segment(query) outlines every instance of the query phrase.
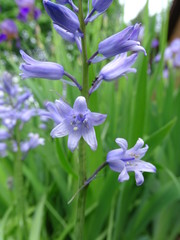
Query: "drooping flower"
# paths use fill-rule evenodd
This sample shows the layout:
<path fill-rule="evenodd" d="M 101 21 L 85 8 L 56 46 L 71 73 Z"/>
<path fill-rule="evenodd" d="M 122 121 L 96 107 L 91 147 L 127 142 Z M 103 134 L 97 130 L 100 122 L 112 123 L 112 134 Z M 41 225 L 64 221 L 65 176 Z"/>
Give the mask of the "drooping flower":
<path fill-rule="evenodd" d="M 127 57 L 127 55 L 128 54 L 124 53 L 120 55 L 115 57 L 116 58 L 102 68 L 98 76 L 95 81 L 94 81 L 92 86 L 89 91 L 89 95 L 90 94 L 96 90 L 99 87 L 103 80 L 106 81 L 112 81 L 117 79 L 125 75 L 130 72 L 136 72 L 136 69 L 131 67 L 135 62 L 137 58 L 137 54 L 136 53 L 131 55 Z"/>
<path fill-rule="evenodd" d="M 26 63 L 22 63 L 20 66 L 20 70 L 23 72 L 19 75 L 21 75 L 23 79 L 30 78 L 44 78 L 54 80 L 58 80 L 62 78 L 64 74 L 64 68 L 60 65 L 56 63 L 50 62 L 44 62 L 38 61 L 32 58 L 24 52 L 25 51 L 20 50 L 21 55 L 23 59 Z"/>
<path fill-rule="evenodd" d="M 94 21 L 99 15 L 100 15 L 106 11 L 112 3 L 114 1 L 112 0 L 92 0 L 92 7 L 93 7 L 90 13 L 89 14 L 89 10 L 87 16 L 85 20 L 86 25 L 87 23 L 90 22 Z M 93 15 L 96 11 L 97 13 L 94 15 Z M 89 5 L 89 0 L 88 2 L 88 7 Z"/>
<path fill-rule="evenodd" d="M 43 0 L 44 6 L 46 11 L 53 21 L 54 23 L 58 25 L 65 30 L 69 32 L 74 34 L 75 36 L 82 37 L 83 35 L 80 29 L 80 24 L 77 15 L 72 11 L 66 7 L 62 5 L 54 3 L 49 0 Z"/>
<path fill-rule="evenodd" d="M 0 31 L 1 29 L 0 38 L 0 42 L 2 42 L 8 40 L 17 39 L 18 37 L 18 30 L 16 25 L 14 21 L 10 19 L 7 19 L 3 21 L 0 25 Z"/>
<path fill-rule="evenodd" d="M 75 12 L 78 12 L 78 8 L 77 7 L 73 2 L 72 0 L 56 0 L 57 3 L 65 5 L 66 4 L 68 4 L 72 7 Z"/>
<path fill-rule="evenodd" d="M 54 28 L 59 35 L 64 39 L 67 41 L 72 42 L 70 43 L 75 43 L 75 41 L 80 52 L 82 52 L 81 39 L 81 38 L 70 32 L 69 32 L 58 25 L 54 23 L 54 25 L 53 23 Z"/>
<path fill-rule="evenodd" d="M 40 17 L 41 13 L 40 9 L 36 8 L 35 5 L 35 1 L 33 0 L 15 0 L 16 3 L 19 8 L 19 12 L 17 18 L 21 21 L 25 22 L 27 21 L 29 16 L 34 18 L 36 20 Z"/>
<path fill-rule="evenodd" d="M 22 152 L 27 152 L 31 149 L 33 149 L 40 145 L 44 145 L 45 144 L 44 140 L 45 141 L 44 139 L 39 137 L 39 134 L 30 133 L 28 134 L 29 140 L 22 142 L 21 141 L 20 147 Z"/>
<path fill-rule="evenodd" d="M 143 51 L 146 56 L 146 52 L 145 49 L 141 46 L 140 45 L 140 41 L 139 43 L 138 38 L 141 26 L 140 24 L 135 24 L 134 26 L 130 26 L 126 28 L 122 31 L 111 36 L 100 42 L 98 46 L 98 51 L 94 54 L 92 56 L 89 60 L 88 62 L 91 63 L 95 63 L 103 60 L 107 58 L 110 58 L 119 54 L 130 51 L 135 52 Z M 100 54 L 104 56 L 96 56 Z"/>
<path fill-rule="evenodd" d="M 81 96 L 75 100 L 73 108 L 72 108 L 66 103 L 62 100 L 56 100 L 56 106 L 58 106 L 58 108 L 59 114 L 62 119 L 61 123 L 56 126 L 51 132 L 51 135 L 53 138 L 58 137 L 56 138 L 63 137 L 69 134 L 68 141 L 68 148 L 72 151 L 73 151 L 77 148 L 80 138 L 83 137 L 83 138 L 91 148 L 92 150 L 96 150 L 97 146 L 96 134 L 95 133 L 94 126 L 98 126 L 104 122 L 107 116 L 103 114 L 92 112 L 87 108 L 87 104 L 85 98 Z"/>
<path fill-rule="evenodd" d="M 74 77 L 68 73 L 64 71 L 64 70 L 63 66 L 53 62 L 43 62 L 36 60 L 32 58 L 28 55 L 22 50 L 20 50 L 20 53 L 22 57 L 25 62 L 20 65 L 20 70 L 23 72 L 19 74 L 23 79 L 30 78 L 43 78 L 51 80 L 60 80 L 60 78 L 62 82 L 69 84 L 73 86 L 77 86 L 81 91 L 82 88 Z M 67 76 L 72 82 L 65 80 L 62 79 L 63 76 Z"/>
<path fill-rule="evenodd" d="M 155 166 L 150 163 L 146 162 L 140 159 L 146 154 L 146 153 L 148 149 L 148 145 L 146 145 L 143 148 L 144 142 L 140 137 L 137 141 L 136 144 L 132 148 L 128 150 L 128 144 L 126 140 L 122 138 L 118 138 L 114 141 L 120 146 L 120 149 L 116 149 L 111 151 L 107 154 L 107 156 L 106 160 L 112 170 L 120 173 L 118 179 L 119 182 L 121 182 L 129 180 L 129 176 L 128 172 L 135 172 L 136 185 L 140 186 L 144 181 L 143 172 L 151 172 L 155 174 L 156 170 Z"/>

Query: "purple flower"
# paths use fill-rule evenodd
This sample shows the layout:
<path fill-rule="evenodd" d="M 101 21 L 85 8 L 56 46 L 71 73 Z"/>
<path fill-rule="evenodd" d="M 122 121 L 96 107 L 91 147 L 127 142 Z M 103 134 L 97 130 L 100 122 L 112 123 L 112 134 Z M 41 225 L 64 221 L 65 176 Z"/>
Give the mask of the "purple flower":
<path fill-rule="evenodd" d="M 118 138 L 117 137 L 116 142 L 120 147 L 120 149 L 116 149 L 111 151 L 107 154 L 107 158 L 106 160 L 112 170 L 120 173 L 119 178 L 118 176 L 118 181 L 121 182 L 129 180 L 129 176 L 128 172 L 135 172 L 136 185 L 138 186 L 142 184 L 143 184 L 144 181 L 143 172 L 151 172 L 155 174 L 156 170 L 155 166 L 149 163 L 142 160 L 141 159 L 146 153 L 148 149 L 148 146 L 143 147 L 144 143 L 144 141 L 143 140 L 139 138 L 135 145 L 130 149 L 128 151 L 128 144 L 126 140 L 122 138 Z"/>
<path fill-rule="evenodd" d="M 84 139 L 91 148 L 92 150 L 96 150 L 97 146 L 96 134 L 95 133 L 94 126 L 96 126 L 102 124 L 105 120 L 107 116 L 103 114 L 91 112 L 87 107 L 86 99 L 84 97 L 80 96 L 75 100 L 73 108 L 72 108 L 66 103 L 62 100 L 56 100 L 56 103 L 58 107 L 59 114 L 62 119 L 61 123 L 56 126 L 51 132 L 51 135 L 53 138 L 58 137 L 63 137 L 67 135 L 69 135 L 68 140 L 68 148 L 72 151 L 74 151 L 77 146 L 79 141 L 82 136 Z"/>
<path fill-rule="evenodd" d="M 58 25 L 57 24 L 53 24 L 54 27 L 56 31 L 61 37 L 67 41 L 68 41 L 72 43 L 76 42 L 77 45 L 80 52 L 82 52 L 81 39 L 81 38 L 70 32 L 69 32 Z"/>
<path fill-rule="evenodd" d="M 1 41 L 8 40 L 17 39 L 18 37 L 18 30 L 16 25 L 14 21 L 10 19 L 7 19 L 3 21 L 0 25 L 1 34 L 0 37 Z"/>
<path fill-rule="evenodd" d="M 13 85 L 11 73 L 10 75 L 8 72 L 4 72 L 2 78 L 2 90 L 5 92 L 9 95 L 13 97 L 15 96 L 17 92 L 17 88 Z"/>
<path fill-rule="evenodd" d="M 72 0 L 56 0 L 57 3 L 65 5 L 66 4 L 72 5 L 71 6 L 75 12 L 78 12 L 78 8 L 76 6 L 73 2 Z"/>
<path fill-rule="evenodd" d="M 58 25 L 65 30 L 66 30 L 69 32 L 74 34 L 75 36 L 82 37 L 83 35 L 80 29 L 80 24 L 78 18 L 75 13 L 66 7 L 62 5 L 58 4 L 56 4 L 48 0 L 43 0 L 44 6 L 46 11 L 53 21 L 54 23 Z"/>
<path fill-rule="evenodd" d="M 2 129 L 0 129 L 0 141 L 2 141 L 7 139 L 11 136 L 10 135 L 6 130 Z"/>
<path fill-rule="evenodd" d="M 1 143 L 0 141 L 0 157 L 4 157 L 8 154 L 7 153 L 6 151 L 7 147 L 6 143 Z"/>
<path fill-rule="evenodd" d="M 23 51 L 21 50 L 20 52 L 22 56 L 22 57 L 26 63 L 24 63 L 20 65 L 20 70 L 23 72 L 19 75 L 21 75 L 23 79 L 30 78 L 44 78 L 53 80 L 57 80 L 61 79 L 64 74 L 64 68 L 60 65 L 56 63 L 52 62 L 44 62 L 38 61 L 34 59 L 29 56 Z"/>
<path fill-rule="evenodd" d="M 127 73 L 132 72 L 136 72 L 136 69 L 131 67 L 135 62 L 137 58 L 137 54 L 136 53 L 131 55 L 128 58 L 126 53 L 124 53 L 120 55 L 115 57 L 115 59 L 103 67 L 100 72 L 98 76 L 94 82 L 90 90 L 89 89 L 89 94 L 90 94 L 96 90 L 99 87 L 103 80 L 106 81 L 112 81 L 118 79 L 118 78 L 126 75 Z"/>
<path fill-rule="evenodd" d="M 178 54 L 177 53 L 174 59 L 173 66 L 176 67 L 180 67 L 180 50 Z"/>
<path fill-rule="evenodd" d="M 29 16 L 31 16 L 36 20 L 40 17 L 41 13 L 40 9 L 36 8 L 35 5 L 34 0 L 16 0 L 16 4 L 17 4 L 19 8 L 19 12 L 17 18 L 21 21 L 25 22 L 27 21 Z"/>
<path fill-rule="evenodd" d="M 153 48 L 157 48 L 159 45 L 159 40 L 155 38 L 154 38 L 151 43 L 151 47 Z"/>
<path fill-rule="evenodd" d="M 20 147 L 22 152 L 27 152 L 31 149 L 33 149 L 37 147 L 39 145 L 44 145 L 44 140 L 43 138 L 39 138 L 39 134 L 30 133 L 28 134 L 29 140 L 27 141 L 21 142 Z"/>
<path fill-rule="evenodd" d="M 124 52 L 131 51 L 136 52 L 143 51 L 146 56 L 146 52 L 145 50 L 141 45 L 140 47 L 140 42 L 138 41 L 138 37 L 140 30 L 141 27 L 140 24 L 135 24 L 134 26 L 130 26 L 126 28 L 122 31 L 106 39 L 99 43 L 98 50 L 89 60 L 88 62 L 90 62 L 95 63 L 114 56 Z M 97 57 L 97 54 L 101 54 L 104 56 L 102 57 Z"/>
<path fill-rule="evenodd" d="M 92 7 L 93 7 L 90 13 L 89 12 L 88 10 L 88 14 L 85 20 L 86 25 L 87 23 L 90 22 L 94 21 L 99 15 L 100 15 L 106 11 L 112 3 L 114 1 L 112 0 L 92 0 Z M 94 15 L 93 15 L 96 11 L 97 13 Z M 89 2 L 88 0 L 88 4 L 89 6 Z"/>

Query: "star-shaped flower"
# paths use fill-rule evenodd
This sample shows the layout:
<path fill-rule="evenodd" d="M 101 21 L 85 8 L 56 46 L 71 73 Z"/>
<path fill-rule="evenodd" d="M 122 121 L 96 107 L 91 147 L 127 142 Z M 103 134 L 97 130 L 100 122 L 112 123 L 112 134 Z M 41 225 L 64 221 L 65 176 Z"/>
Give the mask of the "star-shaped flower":
<path fill-rule="evenodd" d="M 51 135 L 53 138 L 58 137 L 56 138 L 63 137 L 69 134 L 68 141 L 68 148 L 72 151 L 74 151 L 77 147 L 79 141 L 82 136 L 84 139 L 91 148 L 92 150 L 96 150 L 97 146 L 96 134 L 95 133 L 94 126 L 96 126 L 102 124 L 105 120 L 107 116 L 103 114 L 92 112 L 88 109 L 87 105 L 86 100 L 84 97 L 80 96 L 75 100 L 73 108 L 72 108 L 66 103 L 62 100 L 56 100 L 56 107 L 58 107 L 58 111 L 60 116 L 63 120 L 51 131 Z"/>

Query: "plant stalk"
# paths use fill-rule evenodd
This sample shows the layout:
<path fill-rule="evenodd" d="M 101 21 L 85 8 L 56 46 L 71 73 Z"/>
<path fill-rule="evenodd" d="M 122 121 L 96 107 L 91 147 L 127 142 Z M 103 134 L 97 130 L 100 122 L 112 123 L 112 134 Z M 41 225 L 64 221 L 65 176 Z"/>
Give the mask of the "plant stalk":
<path fill-rule="evenodd" d="M 88 70 L 87 56 L 86 35 L 86 27 L 84 21 L 82 5 L 82 0 L 79 0 L 79 13 L 78 13 L 80 24 L 81 31 L 82 31 L 84 35 L 82 39 L 82 95 L 86 98 L 87 104 L 88 102 L 88 91 L 89 87 Z M 77 215 L 76 220 L 75 235 L 75 239 L 82 240 L 84 239 L 84 233 L 85 213 L 86 193 L 86 186 L 80 193 L 78 197 L 77 204 Z M 85 183 L 86 179 L 86 148 L 85 141 L 81 138 L 79 145 L 79 189 Z"/>

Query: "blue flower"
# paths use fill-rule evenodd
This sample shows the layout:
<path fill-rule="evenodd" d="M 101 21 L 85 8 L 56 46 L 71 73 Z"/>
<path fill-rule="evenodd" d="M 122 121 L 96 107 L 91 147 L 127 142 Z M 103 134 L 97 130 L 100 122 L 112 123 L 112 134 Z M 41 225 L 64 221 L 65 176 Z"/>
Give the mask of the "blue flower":
<path fill-rule="evenodd" d="M 156 170 L 155 166 L 149 163 L 142 160 L 141 159 L 146 153 L 148 149 L 148 146 L 143 147 L 144 143 L 144 142 L 140 137 L 137 141 L 136 144 L 132 148 L 128 150 L 128 144 L 126 140 L 122 138 L 118 138 L 117 137 L 116 142 L 120 147 L 120 149 L 116 149 L 111 151 L 107 154 L 107 158 L 106 160 L 112 170 L 120 173 L 118 179 L 119 182 L 121 182 L 129 180 L 129 176 L 128 172 L 135 172 L 136 185 L 138 186 L 142 184 L 143 184 L 144 181 L 143 172 L 151 172 L 155 174 Z"/>
<path fill-rule="evenodd" d="M 68 148 L 72 151 L 74 151 L 77 147 L 79 141 L 82 136 L 84 139 L 91 148 L 92 150 L 96 150 L 97 146 L 96 134 L 95 133 L 94 126 L 96 126 L 102 124 L 105 120 L 107 116 L 103 114 L 92 112 L 87 108 L 87 104 L 85 98 L 81 96 L 75 100 L 73 108 L 72 108 L 66 103 L 62 100 L 56 100 L 56 103 L 58 107 L 59 114 L 62 119 L 61 123 L 56 126 L 51 132 L 51 135 L 53 138 L 58 137 L 56 138 L 63 137 L 69 134 L 68 141 Z"/>
<path fill-rule="evenodd" d="M 64 68 L 60 65 L 56 63 L 52 62 L 44 62 L 38 61 L 34 59 L 29 56 L 23 51 L 21 50 L 20 52 L 22 56 L 22 57 L 26 63 L 24 63 L 20 65 L 20 70 L 23 72 L 19 75 L 21 75 L 23 79 L 30 78 L 44 78 L 53 80 L 57 80 L 61 79 L 64 74 Z"/>
<path fill-rule="evenodd" d="M 140 43 L 138 40 L 139 33 L 141 28 L 140 24 L 135 24 L 134 26 L 130 26 L 124 29 L 124 30 L 109 37 L 99 43 L 98 50 L 89 60 L 88 62 L 91 63 L 89 62 L 95 63 L 104 60 L 104 59 L 112 57 L 125 52 L 131 51 L 136 52 L 143 51 L 146 56 L 146 52 L 145 50 L 141 45 L 140 47 Z M 97 54 L 101 54 L 104 56 L 97 56 Z"/>
<path fill-rule="evenodd" d="M 112 0 L 92 0 L 92 5 L 93 7 L 90 13 L 89 12 L 88 10 L 88 14 L 85 20 L 86 25 L 87 23 L 90 22 L 94 21 L 99 15 L 100 15 L 106 11 L 112 3 L 114 1 Z M 94 12 L 98 12 L 95 15 L 94 14 L 93 16 Z M 89 2 L 88 0 L 88 4 L 89 6 Z"/>
<path fill-rule="evenodd" d="M 69 32 L 58 25 L 54 23 L 54 25 L 53 23 L 54 28 L 59 35 L 64 39 L 67 41 L 71 42 L 72 43 L 76 42 L 78 48 L 80 52 L 82 52 L 81 39 L 81 38 L 70 32 Z"/>
<path fill-rule="evenodd" d="M 115 57 L 115 59 L 103 67 L 100 72 L 98 76 L 94 82 L 90 90 L 89 89 L 89 94 L 90 94 L 96 90 L 99 87 L 103 80 L 106 81 L 112 81 L 117 79 L 125 75 L 130 72 L 136 72 L 136 69 L 131 67 L 135 62 L 137 58 L 137 54 L 136 53 L 131 55 L 128 58 L 126 53 L 124 53 L 120 55 Z"/>
<path fill-rule="evenodd" d="M 7 154 L 6 149 L 7 151 L 7 147 L 6 143 L 4 143 L 0 142 L 0 157 L 5 157 Z"/>
<path fill-rule="evenodd" d="M 78 8 L 76 6 L 73 2 L 72 0 L 56 0 L 57 3 L 65 5 L 63 4 L 67 4 L 71 5 L 71 6 L 75 12 L 78 12 Z"/>
<path fill-rule="evenodd" d="M 76 36 L 82 37 L 83 35 L 80 29 L 80 24 L 78 18 L 75 13 L 66 7 L 62 5 L 54 3 L 48 0 L 43 0 L 44 6 L 46 11 L 53 21 L 53 22 L 69 32 L 74 34 Z"/>

